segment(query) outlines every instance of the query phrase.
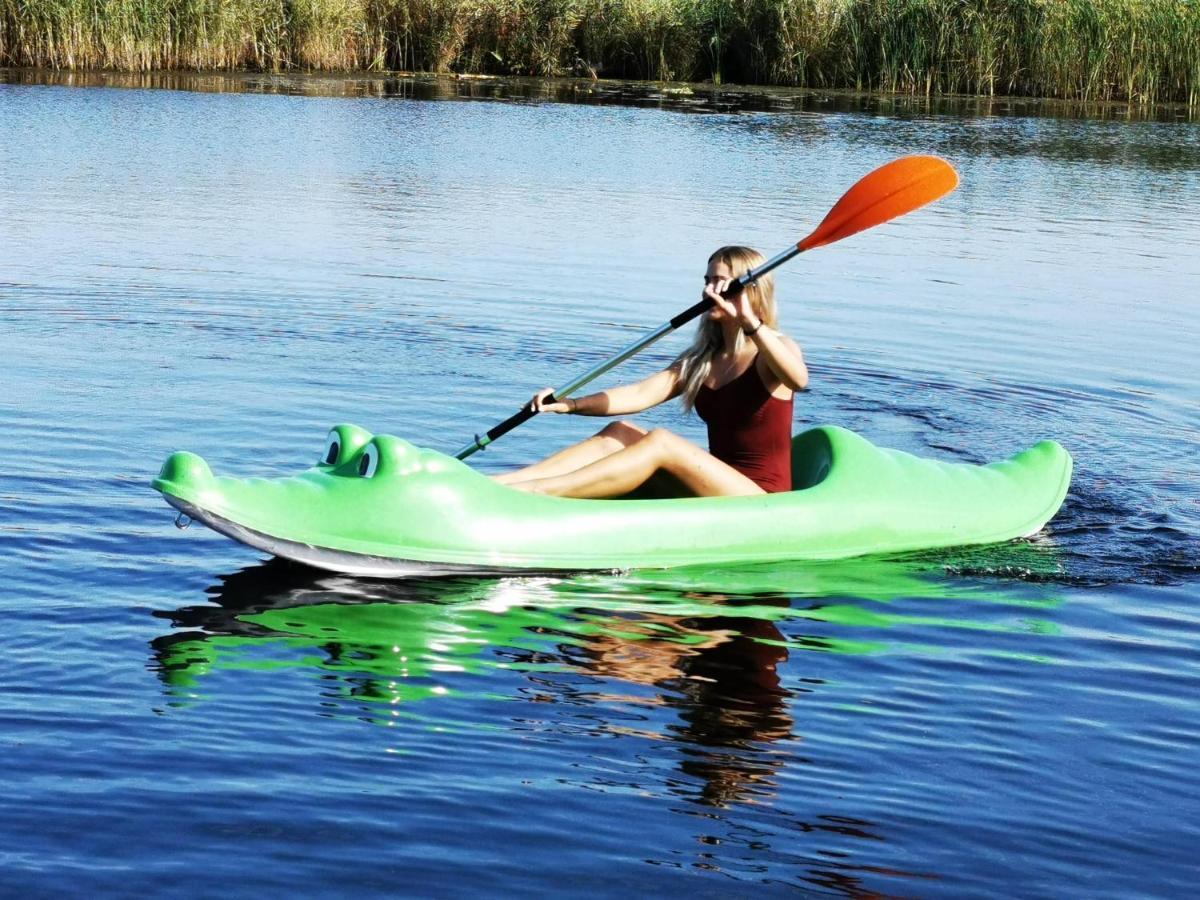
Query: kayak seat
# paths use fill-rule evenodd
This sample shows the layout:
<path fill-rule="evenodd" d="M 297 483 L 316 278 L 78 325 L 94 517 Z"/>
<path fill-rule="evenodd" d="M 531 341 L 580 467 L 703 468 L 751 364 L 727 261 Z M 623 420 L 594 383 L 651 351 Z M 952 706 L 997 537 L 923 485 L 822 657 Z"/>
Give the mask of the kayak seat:
<path fill-rule="evenodd" d="M 793 491 L 799 491 L 812 487 L 821 482 L 827 477 L 831 468 L 833 456 L 832 444 L 826 430 L 819 428 L 815 428 L 794 436 L 792 443 L 792 456 L 791 460 Z"/>

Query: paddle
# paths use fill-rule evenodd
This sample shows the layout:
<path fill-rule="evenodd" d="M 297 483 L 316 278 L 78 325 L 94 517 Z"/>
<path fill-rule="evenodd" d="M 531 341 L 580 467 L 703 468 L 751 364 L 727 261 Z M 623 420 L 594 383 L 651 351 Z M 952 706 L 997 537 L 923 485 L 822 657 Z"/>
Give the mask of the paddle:
<path fill-rule="evenodd" d="M 935 156 L 914 155 L 897 159 L 878 168 L 862 178 L 843 195 L 814 230 L 795 245 L 741 276 L 722 295 L 735 296 L 747 286 L 800 253 L 832 243 L 920 208 L 952 191 L 958 184 L 957 172 L 945 161 Z M 561 400 L 669 333 L 708 310 L 713 304 L 712 299 L 705 298 L 546 398 L 545 404 Z M 455 454 L 458 459 L 465 459 L 537 414 L 527 403 L 519 411 L 474 440 Z"/>

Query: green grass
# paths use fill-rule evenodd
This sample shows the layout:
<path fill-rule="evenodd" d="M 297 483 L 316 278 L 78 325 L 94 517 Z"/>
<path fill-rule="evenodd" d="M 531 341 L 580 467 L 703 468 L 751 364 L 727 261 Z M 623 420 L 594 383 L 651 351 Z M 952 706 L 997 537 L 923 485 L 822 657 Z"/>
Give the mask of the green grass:
<path fill-rule="evenodd" d="M 138 71 L 157 69 L 386 70 L 542 75 L 594 75 L 661 80 L 691 80 L 930 93 L 1010 94 L 1088 100 L 1174 101 L 1200 105 L 1200 0 L 591 0 L 69 0 L 0 0 L 0 65 Z"/>

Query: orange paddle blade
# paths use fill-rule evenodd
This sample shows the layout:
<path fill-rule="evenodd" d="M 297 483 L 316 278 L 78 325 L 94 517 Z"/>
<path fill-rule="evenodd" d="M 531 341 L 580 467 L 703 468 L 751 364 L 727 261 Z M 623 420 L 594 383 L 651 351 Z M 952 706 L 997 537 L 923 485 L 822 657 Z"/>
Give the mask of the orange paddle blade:
<path fill-rule="evenodd" d="M 878 168 L 862 178 L 845 193 L 814 231 L 798 243 L 798 250 L 803 251 L 829 244 L 917 209 L 947 194 L 958 185 L 957 172 L 944 160 L 936 156 L 915 155 L 897 159 Z"/>

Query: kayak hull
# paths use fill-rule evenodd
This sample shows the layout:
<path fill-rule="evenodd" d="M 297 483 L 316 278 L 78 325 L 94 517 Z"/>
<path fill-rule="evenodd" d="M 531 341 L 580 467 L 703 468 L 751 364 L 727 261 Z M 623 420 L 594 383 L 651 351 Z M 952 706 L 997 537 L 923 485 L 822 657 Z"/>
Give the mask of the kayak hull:
<path fill-rule="evenodd" d="M 318 466 L 291 477 L 242 479 L 214 476 L 200 457 L 183 451 L 170 455 L 152 484 L 173 507 L 216 531 L 249 546 L 322 569 L 358 575 L 384 577 L 445 574 L 649 568 L 804 559 L 818 560 L 1004 541 L 1037 533 L 1059 510 L 1071 480 L 1072 458 L 1059 444 L 1046 440 L 1004 461 L 983 466 L 933 460 L 875 446 L 857 434 L 835 426 L 814 427 L 793 440 L 793 491 L 744 497 L 584 500 L 533 495 L 500 485 L 457 460 L 388 435 L 373 435 L 347 424 L 330 431 L 327 454 Z"/>

